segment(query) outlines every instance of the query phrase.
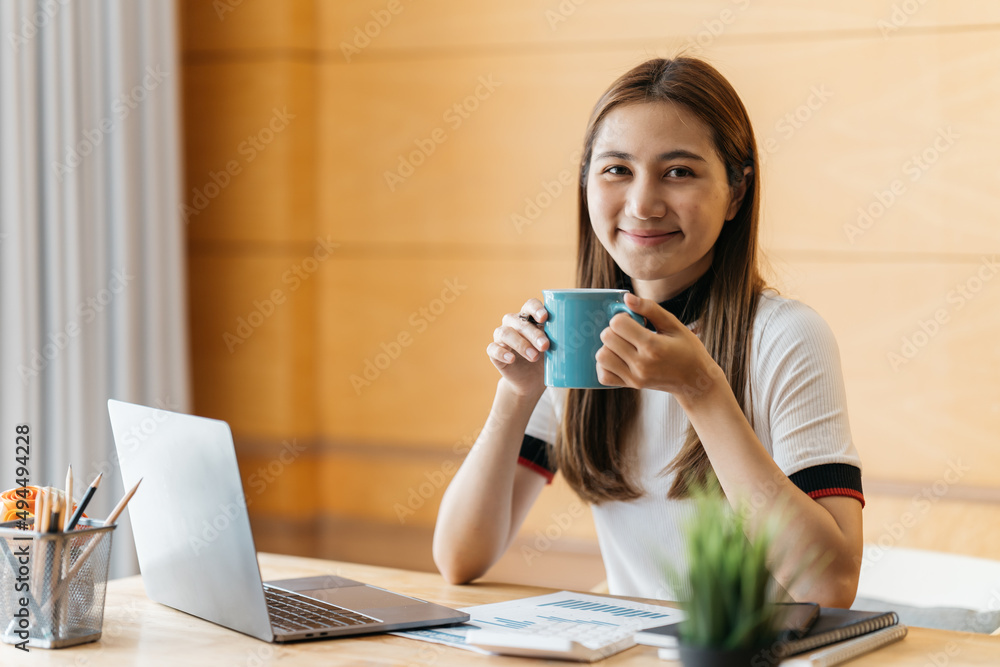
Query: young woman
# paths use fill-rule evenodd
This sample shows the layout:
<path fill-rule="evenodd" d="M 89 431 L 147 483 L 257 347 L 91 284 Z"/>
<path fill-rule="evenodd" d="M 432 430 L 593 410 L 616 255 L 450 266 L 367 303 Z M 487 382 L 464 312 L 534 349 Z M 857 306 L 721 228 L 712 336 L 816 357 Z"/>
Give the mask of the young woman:
<path fill-rule="evenodd" d="M 712 66 L 693 58 L 648 61 L 619 78 L 596 104 L 587 129 L 581 166 L 578 265 L 578 287 L 629 289 L 626 304 L 649 321 L 649 329 L 620 313 L 602 333 L 596 361 L 600 381 L 615 390 L 568 390 L 543 387 L 542 355 L 549 341 L 531 319 L 542 323 L 548 315 L 539 299 L 529 299 L 519 312 L 505 315 L 486 351 L 501 375 L 491 413 L 477 443 L 444 494 L 434 537 L 434 560 L 447 580 L 457 584 L 480 577 L 504 553 L 543 487 L 558 469 L 577 493 L 591 504 L 611 594 L 677 599 L 664 574 L 665 562 L 684 571 L 683 525 L 693 514 L 688 489 L 714 473 L 730 504 L 751 503 L 751 530 L 758 531 L 764 518 L 779 510 L 785 518 L 773 573 L 795 599 L 848 608 L 855 597 L 861 559 L 863 501 L 859 458 L 851 440 L 838 348 L 827 324 L 810 308 L 766 289 L 758 268 L 758 223 L 761 186 L 753 132 L 746 110 L 728 82 Z M 818 552 L 828 561 L 816 576 L 794 576 Z"/>

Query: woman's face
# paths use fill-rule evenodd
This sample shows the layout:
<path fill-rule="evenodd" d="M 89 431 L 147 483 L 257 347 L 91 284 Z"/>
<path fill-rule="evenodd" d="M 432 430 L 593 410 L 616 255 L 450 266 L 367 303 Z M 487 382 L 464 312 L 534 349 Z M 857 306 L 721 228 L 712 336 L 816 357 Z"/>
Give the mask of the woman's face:
<path fill-rule="evenodd" d="M 631 278 L 637 295 L 662 302 L 694 283 L 711 265 L 713 247 L 725 222 L 738 211 L 742 189 L 733 197 L 724 165 L 715 149 L 710 129 L 684 106 L 666 101 L 618 106 L 606 116 L 596 136 L 587 183 L 587 199 L 593 231 L 621 269 Z"/>

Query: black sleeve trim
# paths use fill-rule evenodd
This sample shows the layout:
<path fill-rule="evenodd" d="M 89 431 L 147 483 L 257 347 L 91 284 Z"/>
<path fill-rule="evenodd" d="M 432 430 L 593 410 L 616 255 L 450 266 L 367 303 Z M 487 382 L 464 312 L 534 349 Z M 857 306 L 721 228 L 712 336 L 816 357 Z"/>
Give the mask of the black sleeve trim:
<path fill-rule="evenodd" d="M 545 441 L 526 434 L 523 439 L 518 459 L 518 463 L 534 470 L 545 477 L 550 483 L 554 477 L 556 470 L 555 464 L 550 462 L 549 451 L 549 445 Z"/>
<path fill-rule="evenodd" d="M 788 477 L 797 487 L 812 498 L 817 498 L 831 496 L 846 496 L 856 498 L 865 506 L 860 468 L 853 465 L 838 463 L 813 466 L 792 474 Z"/>

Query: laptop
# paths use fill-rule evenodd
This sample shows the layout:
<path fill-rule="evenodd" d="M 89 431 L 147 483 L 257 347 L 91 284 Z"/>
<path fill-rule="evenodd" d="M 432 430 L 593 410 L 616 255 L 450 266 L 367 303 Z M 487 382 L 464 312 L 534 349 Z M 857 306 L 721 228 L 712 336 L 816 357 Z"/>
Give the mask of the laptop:
<path fill-rule="evenodd" d="M 230 428 L 228 423 L 109 399 L 109 413 L 125 489 L 143 480 L 129 507 L 138 560 L 147 595 L 157 602 L 270 643 L 430 627 L 468 621 L 466 613 L 335 575 L 262 582 Z"/>

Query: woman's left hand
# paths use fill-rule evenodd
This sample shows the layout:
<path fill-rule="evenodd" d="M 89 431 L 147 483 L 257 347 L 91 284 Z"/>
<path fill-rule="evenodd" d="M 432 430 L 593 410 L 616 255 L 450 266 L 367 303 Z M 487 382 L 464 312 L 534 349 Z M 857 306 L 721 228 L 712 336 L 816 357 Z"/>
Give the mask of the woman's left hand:
<path fill-rule="evenodd" d="M 654 301 L 627 294 L 624 303 L 634 312 L 645 317 L 657 331 L 650 331 L 624 313 L 616 315 L 600 335 L 603 345 L 596 354 L 598 378 L 603 385 L 641 389 L 655 389 L 675 394 L 678 399 L 702 396 L 720 381 L 728 386 L 721 369 L 708 352 L 698 337 L 674 316 Z"/>

